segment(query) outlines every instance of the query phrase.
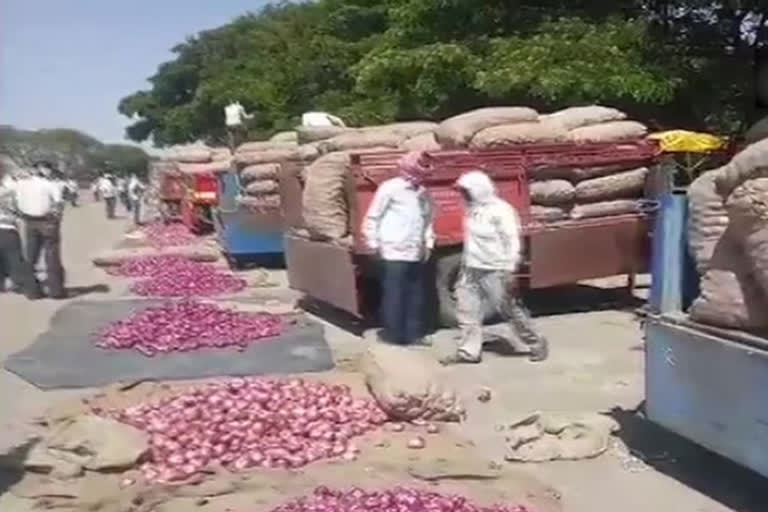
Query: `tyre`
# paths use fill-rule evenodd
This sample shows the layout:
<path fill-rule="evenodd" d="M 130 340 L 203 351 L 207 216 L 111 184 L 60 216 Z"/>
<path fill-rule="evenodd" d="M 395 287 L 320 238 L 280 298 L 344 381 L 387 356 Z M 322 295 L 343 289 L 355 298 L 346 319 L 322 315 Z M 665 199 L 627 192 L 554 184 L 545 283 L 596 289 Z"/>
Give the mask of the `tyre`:
<path fill-rule="evenodd" d="M 438 318 L 439 324 L 443 327 L 453 328 L 458 326 L 458 322 L 456 314 L 457 307 L 456 296 L 456 288 L 461 268 L 462 255 L 461 252 L 454 252 L 438 256 L 436 263 L 435 275 L 436 289 L 438 304 Z M 493 314 L 489 305 L 484 305 L 484 321 L 488 321 L 493 318 Z"/>

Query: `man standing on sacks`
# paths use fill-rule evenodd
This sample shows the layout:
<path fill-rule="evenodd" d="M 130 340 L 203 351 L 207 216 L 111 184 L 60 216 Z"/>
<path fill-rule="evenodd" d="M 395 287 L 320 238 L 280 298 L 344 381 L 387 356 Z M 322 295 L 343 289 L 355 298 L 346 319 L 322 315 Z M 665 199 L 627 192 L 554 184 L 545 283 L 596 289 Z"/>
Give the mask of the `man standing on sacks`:
<path fill-rule="evenodd" d="M 427 263 L 434 247 L 435 239 L 433 224 L 434 212 L 432 201 L 422 181 L 432 172 L 432 156 L 425 152 L 417 151 L 406 154 L 398 163 L 399 176 L 384 181 L 377 190 L 363 222 L 362 231 L 368 247 L 380 257 L 383 272 L 382 285 L 381 320 L 386 341 L 402 345 L 423 343 L 426 335 L 425 310 Z"/>
<path fill-rule="evenodd" d="M 442 360 L 442 364 L 479 363 L 482 359 L 484 304 L 490 304 L 493 310 L 504 318 L 521 341 L 530 347 L 530 360 L 536 362 L 544 361 L 548 356 L 548 341 L 536 332 L 529 314 L 516 293 L 510 293 L 521 256 L 521 229 L 519 217 L 514 207 L 497 195 L 496 188 L 487 174 L 481 171 L 471 171 L 461 176 L 456 185 L 465 202 L 463 259 L 462 268 L 457 287 L 457 317 L 461 331 L 461 340 L 456 354 Z"/>

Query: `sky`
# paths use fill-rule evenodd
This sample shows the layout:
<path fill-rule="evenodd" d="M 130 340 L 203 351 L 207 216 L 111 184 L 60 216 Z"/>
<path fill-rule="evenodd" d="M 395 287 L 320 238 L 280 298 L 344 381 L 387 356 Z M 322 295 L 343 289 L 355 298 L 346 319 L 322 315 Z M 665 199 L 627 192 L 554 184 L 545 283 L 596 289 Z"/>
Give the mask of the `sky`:
<path fill-rule="evenodd" d="M 120 99 L 136 90 L 148 88 L 147 78 L 155 72 L 159 64 L 173 58 L 170 48 L 197 32 L 219 26 L 248 11 L 257 11 L 268 2 L 264 0 L 0 0 L 0 123 L 27 129 L 67 127 L 81 130 L 106 142 L 124 142 L 124 127 L 131 122 L 116 111 Z"/>

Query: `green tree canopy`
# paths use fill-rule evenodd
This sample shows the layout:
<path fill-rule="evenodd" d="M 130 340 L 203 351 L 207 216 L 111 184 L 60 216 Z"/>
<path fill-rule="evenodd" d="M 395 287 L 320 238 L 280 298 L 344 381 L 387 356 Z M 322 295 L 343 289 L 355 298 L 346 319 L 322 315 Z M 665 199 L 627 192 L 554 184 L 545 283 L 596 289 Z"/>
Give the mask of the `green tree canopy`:
<path fill-rule="evenodd" d="M 127 136 L 138 141 L 151 139 L 160 146 L 197 140 L 222 142 L 225 134 L 223 107 L 235 99 L 257 115 L 248 125 L 253 137 L 296 126 L 303 112 L 320 109 L 335 112 L 353 125 L 415 119 L 440 119 L 479 105 L 524 104 L 545 110 L 581 103 L 597 102 L 619 106 L 639 118 L 660 126 L 682 126 L 697 129 L 736 130 L 744 123 L 751 105 L 752 51 L 764 43 L 764 2 L 753 0 L 734 2 L 619 0 L 613 2 L 545 0 L 536 3 L 519 0 L 320 0 L 313 2 L 274 4 L 257 13 L 245 14 L 227 25 L 203 32 L 174 47 L 175 59 L 160 66 L 148 90 L 136 92 L 120 101 L 119 112 L 134 119 Z"/>

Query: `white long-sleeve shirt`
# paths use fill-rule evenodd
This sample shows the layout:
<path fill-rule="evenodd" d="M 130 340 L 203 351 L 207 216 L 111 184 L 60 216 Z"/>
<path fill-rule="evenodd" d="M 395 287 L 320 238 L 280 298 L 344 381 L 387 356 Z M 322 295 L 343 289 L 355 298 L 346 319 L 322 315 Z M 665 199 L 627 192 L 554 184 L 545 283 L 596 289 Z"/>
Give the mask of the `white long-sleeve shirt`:
<path fill-rule="evenodd" d="M 397 177 L 383 182 L 377 190 L 367 212 L 362 225 L 362 233 L 369 248 L 380 253 L 384 260 L 414 262 L 422 260 L 426 252 L 434 247 L 435 239 L 433 223 L 433 206 L 427 190 L 422 186 L 415 187 L 403 178 Z"/>
<path fill-rule="evenodd" d="M 106 178 L 101 178 L 98 183 L 97 189 L 103 198 L 114 198 L 117 192 L 115 186 L 112 181 Z"/>
<path fill-rule="evenodd" d="M 468 191 L 473 200 L 465 215 L 464 224 L 464 242 L 463 253 L 464 267 L 491 270 L 516 271 L 521 259 L 521 227 L 519 217 L 515 208 L 507 202 L 497 196 L 494 185 L 487 175 L 481 172 L 471 172 L 462 176 L 458 181 L 458 185 Z"/>
<path fill-rule="evenodd" d="M 61 187 L 50 180 L 39 176 L 33 176 L 28 178 L 20 180 L 16 183 L 14 188 L 17 208 L 22 215 L 33 217 L 45 217 L 51 215 L 60 213 L 60 209 L 63 202 Z"/>

